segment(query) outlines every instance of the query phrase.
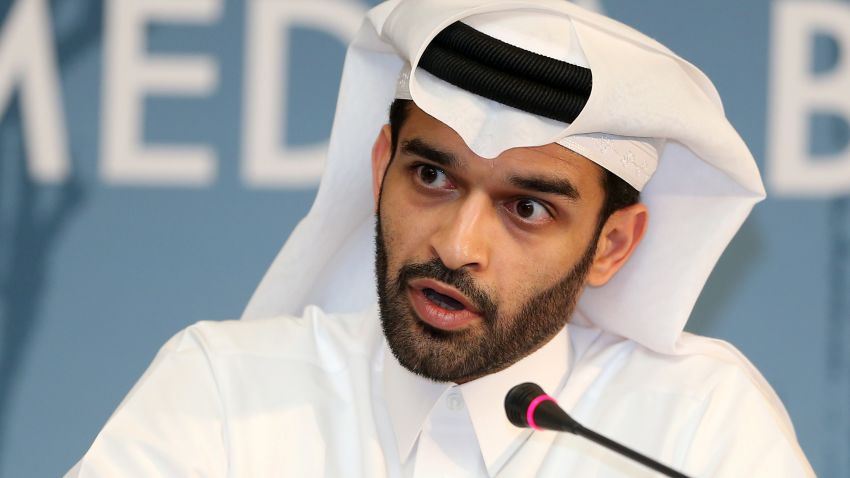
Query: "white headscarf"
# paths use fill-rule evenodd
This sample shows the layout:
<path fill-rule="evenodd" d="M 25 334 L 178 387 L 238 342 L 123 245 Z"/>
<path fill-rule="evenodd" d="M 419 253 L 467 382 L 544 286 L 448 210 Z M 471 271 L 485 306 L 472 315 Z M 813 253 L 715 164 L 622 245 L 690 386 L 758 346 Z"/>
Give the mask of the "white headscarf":
<path fill-rule="evenodd" d="M 347 52 L 325 173 L 312 209 L 296 228 L 263 279 L 244 312 L 243 319 L 297 313 L 313 303 L 330 312 L 357 311 L 377 302 L 374 269 L 374 227 L 370 161 L 371 146 L 387 117 L 389 103 L 406 87 L 419 108 L 456 130 L 477 154 L 490 158 L 509 148 L 558 142 L 588 157 L 640 188 L 651 215 L 647 234 L 626 265 L 605 286 L 585 289 L 572 320 L 624 336 L 660 353 L 676 353 L 677 342 L 698 296 L 715 263 L 756 202 L 764 198 L 764 189 L 751 153 L 725 117 L 719 95 L 709 80 L 696 68 L 655 41 L 626 26 L 562 0 L 392 0 L 373 8 Z M 479 97 L 434 78 L 415 66 L 428 43 L 440 30 L 459 20 L 507 42 L 558 59 L 590 67 L 594 80 L 588 103 L 574 122 L 570 125 L 532 115 Z M 604 154 L 612 141 L 624 141 L 620 154 Z M 634 148 L 643 149 L 646 160 L 634 161 Z"/>

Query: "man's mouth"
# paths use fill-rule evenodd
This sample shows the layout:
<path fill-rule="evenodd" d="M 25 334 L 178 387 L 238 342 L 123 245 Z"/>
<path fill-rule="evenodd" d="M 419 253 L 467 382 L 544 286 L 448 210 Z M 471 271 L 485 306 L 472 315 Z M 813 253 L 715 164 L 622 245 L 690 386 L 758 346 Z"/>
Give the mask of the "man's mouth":
<path fill-rule="evenodd" d="M 408 295 L 412 306 L 418 318 L 427 324 L 440 330 L 449 331 L 464 329 L 480 319 L 480 315 L 477 309 L 467 297 L 455 289 L 441 282 L 430 279 L 414 279 L 408 285 Z"/>
<path fill-rule="evenodd" d="M 438 305 L 448 310 L 462 310 L 465 308 L 462 303 L 446 295 L 440 293 L 430 288 L 425 288 L 421 290 L 427 298 Z"/>

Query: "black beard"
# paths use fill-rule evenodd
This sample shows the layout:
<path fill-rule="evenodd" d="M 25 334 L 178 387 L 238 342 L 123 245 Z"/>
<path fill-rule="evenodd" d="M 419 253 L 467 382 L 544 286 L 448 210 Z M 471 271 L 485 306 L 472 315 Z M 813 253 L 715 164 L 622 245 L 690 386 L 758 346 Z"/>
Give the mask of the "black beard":
<path fill-rule="evenodd" d="M 477 287 L 471 274 L 465 269 L 451 270 L 436 258 L 428 262 L 403 265 L 394 279 L 388 280 L 388 260 L 379 213 L 376 218 L 376 273 L 381 325 L 391 350 L 400 363 L 411 372 L 438 382 L 461 382 L 497 372 L 510 366 L 541 347 L 563 328 L 572 315 L 594 256 L 598 235 L 591 241 L 576 266 L 553 286 L 540 292 L 527 301 L 514 317 L 501 317 L 497 302 L 490 297 L 487 292 Z M 449 284 L 464 294 L 481 313 L 483 327 L 451 332 L 434 328 L 419 319 L 408 300 L 407 284 L 415 278 L 430 278 Z"/>

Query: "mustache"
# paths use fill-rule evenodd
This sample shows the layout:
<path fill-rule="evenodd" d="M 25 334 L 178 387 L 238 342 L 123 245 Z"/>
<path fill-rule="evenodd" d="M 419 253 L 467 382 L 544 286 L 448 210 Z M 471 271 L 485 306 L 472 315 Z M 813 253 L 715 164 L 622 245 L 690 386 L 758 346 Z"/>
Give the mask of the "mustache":
<path fill-rule="evenodd" d="M 438 257 L 427 262 L 407 264 L 401 267 L 397 275 L 396 284 L 399 293 L 403 293 L 408 283 L 413 280 L 426 278 L 436 280 L 452 286 L 466 296 L 478 310 L 486 323 L 494 323 L 497 317 L 498 307 L 495 301 L 484 290 L 477 286 L 471 274 L 466 269 L 451 269 L 444 265 Z"/>

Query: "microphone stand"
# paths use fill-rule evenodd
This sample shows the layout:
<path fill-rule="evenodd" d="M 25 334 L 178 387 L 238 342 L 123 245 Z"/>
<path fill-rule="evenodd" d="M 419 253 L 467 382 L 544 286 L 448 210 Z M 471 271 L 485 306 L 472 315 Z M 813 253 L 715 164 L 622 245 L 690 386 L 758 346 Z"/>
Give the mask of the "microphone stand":
<path fill-rule="evenodd" d="M 570 428 L 564 430 L 586 438 L 615 452 L 623 455 L 667 476 L 674 478 L 688 478 L 688 476 L 662 464 L 604 436 L 597 433 L 583 426 L 576 421 Z"/>
<path fill-rule="evenodd" d="M 688 476 L 656 461 L 623 445 L 593 431 L 583 426 L 565 412 L 552 397 L 546 395 L 539 385 L 527 382 L 513 387 L 505 397 L 505 410 L 507 417 L 512 424 L 519 427 L 530 427 L 538 430 L 545 429 L 572 433 L 584 437 L 617 453 L 631 459 L 667 476 L 674 478 L 689 478 Z"/>

